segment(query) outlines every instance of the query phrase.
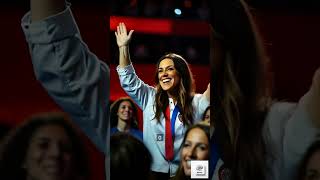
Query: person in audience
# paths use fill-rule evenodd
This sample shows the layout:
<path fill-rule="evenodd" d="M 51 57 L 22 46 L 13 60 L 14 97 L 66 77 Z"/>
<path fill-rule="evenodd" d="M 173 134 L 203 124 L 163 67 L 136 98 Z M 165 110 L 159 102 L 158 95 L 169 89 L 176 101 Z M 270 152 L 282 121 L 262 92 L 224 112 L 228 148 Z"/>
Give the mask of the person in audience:
<path fill-rule="evenodd" d="M 210 112 L 211 106 L 208 106 L 205 111 L 202 117 L 202 121 L 203 121 L 208 124 L 212 123 L 210 121 Z M 213 124 L 212 125 L 213 127 Z"/>
<path fill-rule="evenodd" d="M 211 103 L 214 116 L 212 118 L 215 126 L 215 130 L 210 141 L 210 178 L 214 180 L 222 179 L 241 180 L 265 180 L 270 179 L 274 180 L 293 179 L 297 170 L 297 166 L 310 145 L 314 142 L 320 128 L 320 69 L 316 70 L 310 89 L 297 103 L 277 102 L 272 99 L 271 88 L 272 83 L 268 68 L 269 63 L 259 35 L 247 5 L 243 0 L 212 0 L 211 22 L 213 29 L 211 41 L 212 84 L 216 87 L 212 91 L 212 99 Z"/>
<path fill-rule="evenodd" d="M 110 165 L 111 179 L 133 179 L 146 180 L 150 180 L 150 169 L 152 161 L 151 155 L 149 151 L 144 144 L 140 140 L 128 133 L 120 132 L 116 132 L 115 134 L 111 135 L 110 140 L 110 145 L 111 149 L 110 150 L 111 154 Z"/>
<path fill-rule="evenodd" d="M 68 121 L 67 116 L 61 113 L 45 113 L 41 114 L 37 114 L 26 120 L 11 131 L 5 139 L 2 145 L 0 155 L 0 179 L 25 180 L 68 180 L 72 179 L 77 180 L 84 180 L 89 179 L 88 157 L 80 137 L 75 129 Z"/>
<path fill-rule="evenodd" d="M 104 153 L 106 158 L 105 163 L 106 179 L 110 179 L 109 166 L 109 153 L 110 149 L 109 144 L 110 126 L 109 119 L 110 108 L 109 104 L 110 82 L 110 70 L 108 65 L 89 50 L 88 46 L 83 41 L 78 28 L 71 11 L 71 4 L 63 0 L 30 0 L 31 11 L 25 14 L 22 20 L 21 24 L 29 49 L 36 79 L 41 83 L 50 96 L 64 111 L 70 115 L 73 121 L 90 139 L 94 143 L 98 150 Z"/>
<path fill-rule="evenodd" d="M 174 175 L 179 165 L 180 158 L 179 153 L 185 131 L 187 127 L 200 119 L 205 109 L 209 104 L 210 97 L 209 88 L 202 94 L 195 94 L 194 81 L 188 64 L 184 58 L 178 54 L 172 53 L 167 54 L 161 57 L 156 65 L 155 82 L 155 88 L 144 83 L 136 74 L 130 59 L 129 48 L 129 43 L 133 33 L 133 29 L 128 32 L 124 23 L 119 23 L 115 33 L 117 44 L 119 48 L 119 65 L 117 68 L 121 86 L 134 101 L 143 111 L 143 139 L 153 158 L 153 162 L 151 166 L 152 174 L 155 179 L 168 179 Z"/>
<path fill-rule="evenodd" d="M 124 98 L 120 98 L 114 102 L 111 106 L 110 111 L 110 117 L 111 129 L 110 133 L 111 135 L 117 132 L 125 132 L 129 133 L 137 138 L 142 141 L 143 140 L 143 136 L 142 132 L 138 129 L 137 112 L 137 109 L 133 101 L 128 97 L 122 97 Z"/>
<path fill-rule="evenodd" d="M 210 138 L 210 129 L 209 125 L 201 124 L 196 124 L 188 128 L 188 129 L 185 134 L 182 145 L 180 154 L 181 158 L 180 166 L 179 167 L 175 177 L 174 176 L 173 180 L 186 180 L 191 179 L 191 162 L 197 160 L 209 160 L 210 151 L 209 150 L 210 144 L 209 146 Z M 208 172 L 208 168 L 206 171 Z"/>

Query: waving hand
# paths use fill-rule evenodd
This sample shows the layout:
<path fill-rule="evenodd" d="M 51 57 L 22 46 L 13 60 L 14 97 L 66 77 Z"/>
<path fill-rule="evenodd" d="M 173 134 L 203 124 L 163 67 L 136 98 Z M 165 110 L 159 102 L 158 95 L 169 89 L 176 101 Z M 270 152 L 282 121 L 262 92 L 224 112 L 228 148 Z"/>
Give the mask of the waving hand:
<path fill-rule="evenodd" d="M 117 42 L 117 44 L 119 47 L 119 48 L 123 46 L 128 46 L 131 39 L 132 34 L 134 30 L 130 30 L 129 34 L 128 35 L 126 27 L 124 23 L 119 23 L 119 25 L 117 27 L 117 31 L 115 33 L 116 38 Z"/>

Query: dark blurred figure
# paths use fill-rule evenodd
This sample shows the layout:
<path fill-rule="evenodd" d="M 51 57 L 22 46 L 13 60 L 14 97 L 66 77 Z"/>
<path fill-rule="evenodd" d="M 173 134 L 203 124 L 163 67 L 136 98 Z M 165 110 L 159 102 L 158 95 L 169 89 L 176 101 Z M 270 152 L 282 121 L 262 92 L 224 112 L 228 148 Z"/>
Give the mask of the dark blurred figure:
<path fill-rule="evenodd" d="M 308 92 L 297 103 L 279 102 L 273 100 L 271 92 L 271 77 L 267 66 L 269 62 L 248 7 L 243 0 L 212 0 L 212 19 L 213 31 L 211 52 L 212 56 L 212 82 L 213 86 L 211 103 L 214 116 L 211 118 L 215 124 L 215 130 L 211 139 L 210 154 L 210 176 L 215 180 L 219 179 L 246 180 L 265 180 L 270 179 L 274 180 L 293 179 L 298 167 L 297 166 L 307 149 L 315 140 L 320 128 L 320 68 L 315 72 L 312 84 Z"/>
<path fill-rule="evenodd" d="M 111 151 L 110 158 L 110 162 L 111 180 L 121 179 L 125 180 L 126 179 L 147 180 L 151 179 L 150 178 L 150 171 L 152 159 L 151 154 L 142 142 L 130 134 L 121 132 L 118 132 L 110 137 L 110 148 L 111 146 L 110 153 Z"/>
<path fill-rule="evenodd" d="M 298 172 L 297 180 L 320 180 L 320 140 L 319 140 L 315 142 L 314 142 L 309 148 L 301 162 L 299 171 Z"/>
<path fill-rule="evenodd" d="M 4 141 L 1 148 L 0 159 L 0 179 L 7 180 L 71 180 L 87 180 L 89 176 L 89 171 L 87 155 L 81 140 L 76 131 L 68 121 L 64 114 L 56 113 L 46 113 L 42 114 L 36 115 L 25 121 L 10 132 Z"/>
<path fill-rule="evenodd" d="M 109 144 L 110 126 L 109 119 L 110 70 L 108 65 L 89 50 L 88 46 L 82 40 L 79 29 L 73 16 L 70 3 L 68 3 L 64 0 L 30 0 L 30 11 L 24 15 L 20 22 L 30 51 L 33 68 L 36 78 L 54 101 L 59 105 L 62 110 L 70 115 L 74 123 L 87 135 L 101 153 L 102 151 L 105 155 L 105 171 L 106 179 L 109 179 L 109 149 Z"/>
<path fill-rule="evenodd" d="M 11 128 L 10 125 L 4 123 L 0 123 L 0 145 L 1 143 L 3 138 L 4 138 Z"/>

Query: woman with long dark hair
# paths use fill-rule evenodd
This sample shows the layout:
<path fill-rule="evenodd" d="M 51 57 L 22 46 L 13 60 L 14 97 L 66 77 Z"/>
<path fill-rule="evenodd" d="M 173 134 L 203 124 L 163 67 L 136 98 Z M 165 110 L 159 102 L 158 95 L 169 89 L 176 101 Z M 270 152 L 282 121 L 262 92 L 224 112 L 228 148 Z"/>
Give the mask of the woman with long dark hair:
<path fill-rule="evenodd" d="M 308 147 L 314 140 L 320 126 L 320 115 L 318 110 L 320 103 L 320 70 L 316 71 L 310 90 L 296 103 L 273 102 L 271 94 L 271 77 L 268 73 L 268 59 L 265 53 L 259 36 L 247 6 L 243 0 L 212 0 L 212 19 L 213 31 L 211 53 L 212 51 L 212 82 L 215 88 L 212 92 L 212 108 L 214 116 L 212 118 L 215 124 L 215 131 L 211 139 L 210 174 L 212 179 L 261 180 L 293 179 L 294 173 L 297 169 L 297 165 Z"/>
<path fill-rule="evenodd" d="M 111 125 L 110 135 L 112 135 L 116 133 L 117 132 L 125 132 L 130 134 L 142 141 L 143 137 L 143 136 L 142 132 L 138 129 L 137 112 L 137 108 L 132 100 L 128 97 L 122 97 L 113 102 L 110 108 L 110 121 Z"/>
<path fill-rule="evenodd" d="M 156 179 L 167 179 L 175 174 L 179 164 L 180 159 L 179 152 L 183 137 L 187 127 L 200 119 L 205 109 L 209 104 L 210 95 L 209 88 L 202 94 L 195 94 L 194 81 L 187 62 L 182 56 L 174 53 L 170 53 L 165 55 L 160 58 L 156 66 L 155 83 L 155 88 L 146 84 L 140 79 L 137 76 L 131 63 L 129 52 L 129 44 L 133 31 L 132 29 L 128 34 L 124 23 L 120 23 L 115 33 L 119 50 L 119 65 L 117 69 L 119 75 L 121 86 L 143 111 L 143 128 L 144 142 L 151 153 L 153 160 L 151 167 L 152 172 Z"/>

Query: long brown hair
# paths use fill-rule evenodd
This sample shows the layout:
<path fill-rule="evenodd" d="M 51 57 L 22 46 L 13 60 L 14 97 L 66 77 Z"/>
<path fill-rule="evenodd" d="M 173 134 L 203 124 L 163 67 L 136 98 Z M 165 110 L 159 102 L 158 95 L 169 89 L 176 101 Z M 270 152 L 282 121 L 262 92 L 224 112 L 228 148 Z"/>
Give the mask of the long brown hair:
<path fill-rule="evenodd" d="M 162 60 L 167 58 L 172 60 L 180 78 L 180 83 L 176 90 L 178 91 L 177 104 L 179 108 L 182 115 L 182 119 L 184 123 L 191 124 L 193 123 L 193 110 L 192 101 L 194 94 L 195 90 L 195 86 L 192 74 L 186 61 L 182 56 L 173 53 L 169 53 L 161 57 L 158 62 L 156 72 L 158 72 L 159 65 Z M 164 112 L 169 103 L 168 96 L 167 92 L 162 89 L 159 82 L 158 73 L 156 73 L 155 78 L 156 87 L 155 110 L 155 118 L 160 122 L 160 117 L 162 112 Z"/>
<path fill-rule="evenodd" d="M 126 101 L 130 103 L 132 107 L 132 118 L 130 120 L 130 128 L 137 129 L 138 129 L 138 125 L 137 114 L 138 111 L 137 108 L 131 98 L 127 97 L 122 97 L 113 102 L 112 105 L 110 107 L 110 127 L 112 128 L 117 126 L 118 122 L 118 117 L 117 113 L 120 105 L 122 102 Z"/>
<path fill-rule="evenodd" d="M 270 105 L 271 94 L 271 90 L 267 73 L 267 66 L 268 59 L 264 51 L 261 41 L 246 4 L 241 0 L 213 0 L 212 20 L 214 32 L 213 37 L 213 57 L 218 59 L 212 59 L 213 63 L 212 80 L 215 88 L 212 89 L 213 119 L 215 123 L 215 139 L 220 148 L 220 153 L 226 166 L 230 168 L 232 173 L 232 179 L 243 180 L 257 179 L 262 180 L 266 179 L 266 173 L 267 167 L 265 162 L 266 150 L 266 144 L 262 134 L 265 118 Z"/>

